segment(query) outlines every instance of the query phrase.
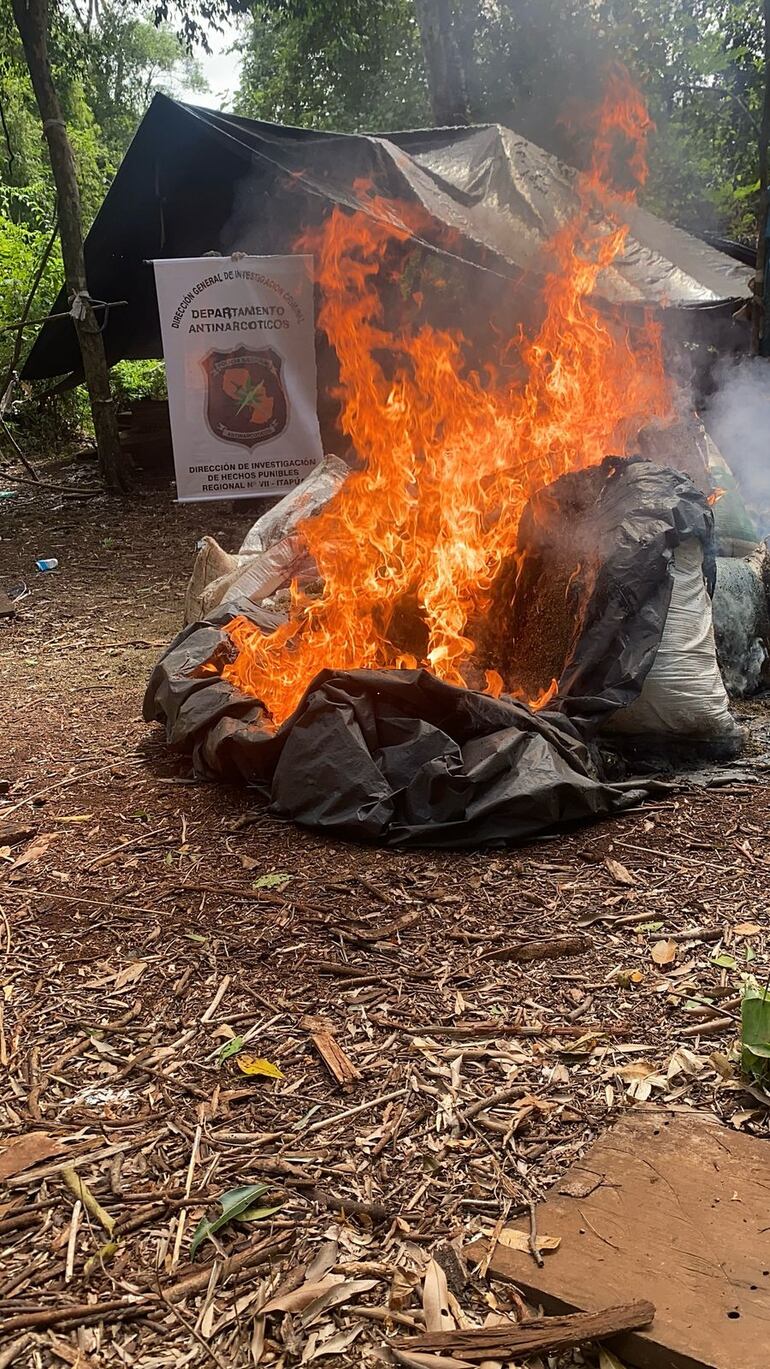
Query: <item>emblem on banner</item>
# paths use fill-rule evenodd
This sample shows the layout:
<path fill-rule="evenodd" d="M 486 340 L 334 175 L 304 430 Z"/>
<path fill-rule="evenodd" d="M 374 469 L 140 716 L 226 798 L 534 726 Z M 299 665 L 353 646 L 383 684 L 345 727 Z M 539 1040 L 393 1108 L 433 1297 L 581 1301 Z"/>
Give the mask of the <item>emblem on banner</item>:
<path fill-rule="evenodd" d="M 279 435 L 286 427 L 288 415 L 287 401 L 281 375 L 282 358 L 273 348 L 251 349 L 240 347 L 227 352 L 212 351 L 202 361 L 207 377 L 207 423 L 213 434 L 221 440 L 252 448 Z"/>

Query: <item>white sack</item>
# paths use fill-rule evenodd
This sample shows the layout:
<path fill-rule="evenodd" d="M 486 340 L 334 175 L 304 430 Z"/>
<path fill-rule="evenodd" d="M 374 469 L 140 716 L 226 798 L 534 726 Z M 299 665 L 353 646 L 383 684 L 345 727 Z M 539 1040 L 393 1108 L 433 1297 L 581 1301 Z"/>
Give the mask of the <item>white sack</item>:
<path fill-rule="evenodd" d="M 350 469 L 344 461 L 333 455 L 327 455 L 313 470 L 304 481 L 255 522 L 245 538 L 238 555 L 229 555 L 211 536 L 202 538 L 186 593 L 184 615 L 184 625 L 203 619 L 229 597 L 244 594 L 257 602 L 298 576 L 311 576 L 317 573 L 292 534 L 304 519 L 314 516 L 327 504 L 342 485 Z M 257 563 L 258 558 L 280 543 L 285 544 L 276 559 Z M 276 573 L 282 569 L 282 577 L 276 582 Z M 241 584 L 241 572 L 247 576 Z"/>
<path fill-rule="evenodd" d="M 317 572 L 303 540 L 299 535 L 285 537 L 265 551 L 247 559 L 231 586 L 231 598 L 245 597 L 258 603 L 305 572 L 311 574 Z"/>
<path fill-rule="evenodd" d="M 671 571 L 673 582 L 671 600 L 658 652 L 637 700 L 613 716 L 607 730 L 629 734 L 651 733 L 706 738 L 733 736 L 739 729 L 730 714 L 727 696 L 717 662 L 711 606 L 703 578 L 701 545 L 696 539 L 688 539 L 674 550 Z"/>
<path fill-rule="evenodd" d="M 224 552 L 212 538 L 205 538 L 195 563 L 185 602 L 185 625 L 207 617 L 226 600 L 247 597 L 257 604 L 296 578 L 303 579 L 313 578 L 318 572 L 301 538 L 295 536 L 282 539 L 267 551 L 251 556 L 231 556 Z"/>
<path fill-rule="evenodd" d="M 257 520 L 247 534 L 240 549 L 241 556 L 264 551 L 295 531 L 300 522 L 317 514 L 331 499 L 341 486 L 349 473 L 349 468 L 344 461 L 333 455 L 327 455 L 300 484 Z"/>
<path fill-rule="evenodd" d="M 746 558 L 717 557 L 717 577 L 712 609 L 715 635 L 723 678 L 732 695 L 742 697 L 750 696 L 766 684 L 770 675 L 770 617 L 765 585 L 770 578 L 767 548 L 762 543 Z"/>
<path fill-rule="evenodd" d="M 238 573 L 242 563 L 241 558 L 227 553 L 212 536 L 204 536 L 201 540 L 186 592 L 184 610 L 184 622 L 185 626 L 205 617 L 210 598 L 209 587 L 220 580 Z"/>

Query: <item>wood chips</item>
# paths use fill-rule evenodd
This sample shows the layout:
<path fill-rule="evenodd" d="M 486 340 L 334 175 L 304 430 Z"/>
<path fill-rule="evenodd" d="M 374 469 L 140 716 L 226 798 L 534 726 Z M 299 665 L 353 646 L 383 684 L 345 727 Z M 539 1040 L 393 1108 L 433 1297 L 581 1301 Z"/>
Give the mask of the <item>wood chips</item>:
<path fill-rule="evenodd" d="M 152 500 L 43 511 L 19 498 L 14 502 L 13 552 L 2 534 L 0 577 L 18 578 L 35 554 L 58 554 L 63 571 L 40 581 L 14 620 L 0 622 L 0 722 L 6 743 L 0 800 L 0 1135 L 0 1366 L 270 1366 L 452 1362 L 408 1359 L 407 1340 L 441 1326 L 467 1331 L 532 1315 L 513 1287 L 464 1264 L 462 1248 L 528 1212 L 599 1134 L 628 1109 L 660 1106 L 711 1112 L 724 1124 L 767 1135 L 766 1098 L 739 1082 L 732 1057 L 742 974 L 767 978 L 767 789 L 744 783 L 672 796 L 618 820 L 506 852 L 393 852 L 336 844 L 274 820 L 244 791 L 194 784 L 188 763 L 139 722 L 139 699 L 158 641 L 175 632 L 198 513 Z M 254 1203 L 189 1251 L 199 1223 L 220 1217 L 234 1190 L 261 1185 Z M 276 1065 L 283 1079 L 242 1071 L 239 1055 Z"/>

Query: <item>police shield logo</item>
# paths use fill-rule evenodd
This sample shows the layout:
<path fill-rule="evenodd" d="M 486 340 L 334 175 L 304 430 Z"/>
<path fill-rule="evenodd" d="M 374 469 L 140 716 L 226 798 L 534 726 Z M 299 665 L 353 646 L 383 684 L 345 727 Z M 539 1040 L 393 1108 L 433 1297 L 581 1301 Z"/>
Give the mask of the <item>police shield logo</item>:
<path fill-rule="evenodd" d="M 218 439 L 253 448 L 279 435 L 286 427 L 288 415 L 287 400 L 281 377 L 282 358 L 273 348 L 253 349 L 240 347 L 227 352 L 213 351 L 206 356 L 202 363 L 207 376 L 207 402 L 206 417 L 209 428 Z"/>

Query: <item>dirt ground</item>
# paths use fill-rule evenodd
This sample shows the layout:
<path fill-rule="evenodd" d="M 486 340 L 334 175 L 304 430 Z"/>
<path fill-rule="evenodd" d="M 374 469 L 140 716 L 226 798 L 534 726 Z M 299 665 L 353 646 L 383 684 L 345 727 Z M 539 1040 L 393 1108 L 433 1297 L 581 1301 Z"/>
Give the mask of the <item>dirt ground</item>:
<path fill-rule="evenodd" d="M 203 785 L 140 717 L 143 688 L 156 655 L 177 629 L 196 540 L 205 530 L 233 548 L 251 520 L 247 511 L 177 505 L 158 489 L 128 499 L 80 504 L 23 493 L 0 504 L 0 591 L 24 580 L 32 591 L 14 619 L 0 619 L 0 1145 L 0 1369 L 8 1365 L 252 1365 L 419 1363 L 388 1344 L 433 1324 L 432 1292 L 449 1269 L 448 1325 L 480 1325 L 485 1316 L 522 1313 L 515 1289 L 456 1262 L 464 1244 L 521 1217 L 592 1140 L 629 1108 L 708 1112 L 722 1125 L 768 1134 L 764 1096 L 740 1082 L 734 1056 L 742 976 L 768 977 L 768 788 L 744 783 L 668 796 L 619 819 L 503 852 L 405 854 L 335 843 L 273 819 L 245 790 Z M 201 1219 L 221 1213 L 221 1194 L 262 1184 L 235 1203 L 241 1213 L 190 1249 Z M 329 1032 L 353 1078 L 340 1085 L 324 1063 L 334 1048 Z M 522 945 L 572 938 L 527 960 Z M 59 557 L 58 572 L 35 572 L 39 556 Z"/>

